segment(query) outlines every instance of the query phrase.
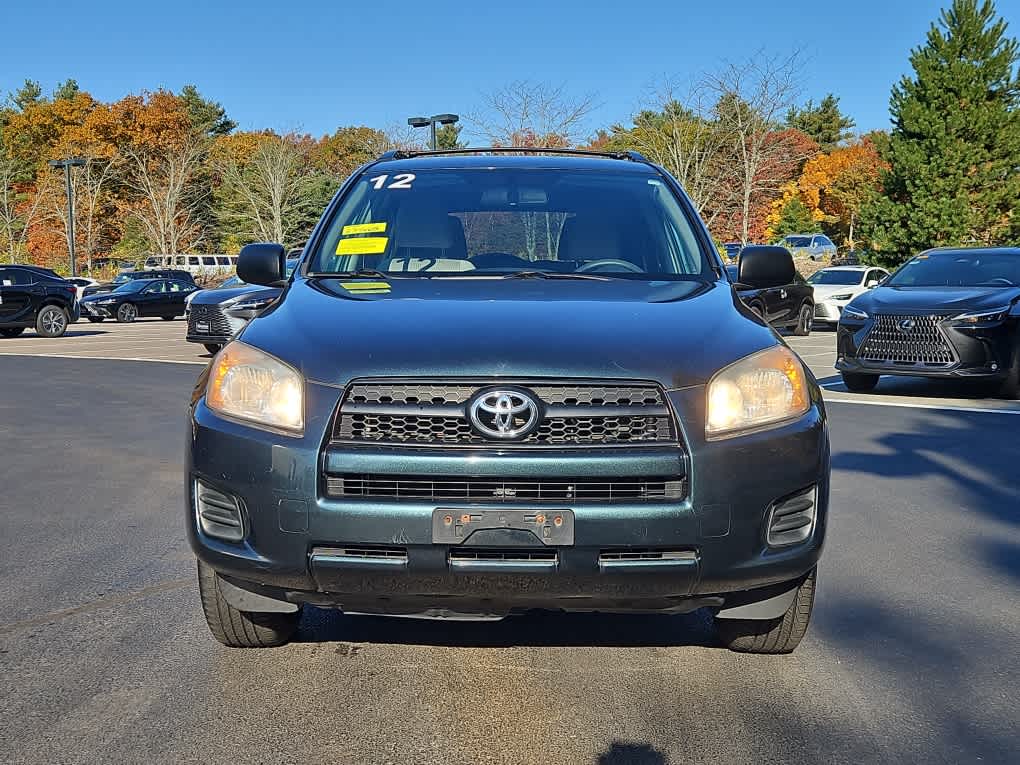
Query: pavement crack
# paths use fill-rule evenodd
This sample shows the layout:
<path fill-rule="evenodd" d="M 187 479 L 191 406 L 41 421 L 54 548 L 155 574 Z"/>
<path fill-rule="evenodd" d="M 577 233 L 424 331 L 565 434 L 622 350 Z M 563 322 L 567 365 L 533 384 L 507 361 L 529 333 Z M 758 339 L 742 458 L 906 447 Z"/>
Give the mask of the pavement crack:
<path fill-rule="evenodd" d="M 53 622 L 65 618 L 106 608 L 114 607 L 156 594 L 171 591 L 193 584 L 193 578 L 186 578 L 166 581 L 131 592 L 99 598 L 81 605 L 55 611 L 42 615 L 0 626 L 0 635 L 4 635 Z"/>

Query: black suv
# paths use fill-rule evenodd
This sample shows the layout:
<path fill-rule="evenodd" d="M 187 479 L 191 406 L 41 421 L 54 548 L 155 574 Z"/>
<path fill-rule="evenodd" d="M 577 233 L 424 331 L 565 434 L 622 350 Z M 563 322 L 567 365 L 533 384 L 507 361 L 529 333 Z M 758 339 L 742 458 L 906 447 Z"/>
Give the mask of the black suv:
<path fill-rule="evenodd" d="M 22 334 L 26 328 L 34 328 L 39 335 L 46 337 L 61 337 L 69 324 L 79 319 L 79 310 L 76 299 L 76 286 L 48 269 L 32 266 L 16 265 L 12 266 L 0 266 L 0 337 L 11 338 Z"/>
<path fill-rule="evenodd" d="M 817 382 L 771 327 L 741 301 L 700 218 L 673 176 L 635 154 L 598 155 L 514 149 L 434 153 L 392 152 L 354 172 L 331 202 L 288 280 L 282 245 L 250 244 L 240 255 L 238 275 L 248 283 L 284 288 L 281 296 L 220 350 L 198 381 L 192 399 L 186 463 L 188 527 L 205 615 L 213 635 L 226 646 L 278 646 L 293 636 L 303 604 L 378 614 L 496 617 L 530 609 L 679 613 L 708 607 L 725 644 L 736 650 L 765 653 L 791 652 L 807 630 L 826 525 L 829 488 L 829 450 L 824 407 Z M 749 246 L 741 251 L 739 282 L 761 289 L 792 283 L 795 267 L 787 250 Z"/>
<path fill-rule="evenodd" d="M 126 271 L 119 274 L 110 282 L 103 283 L 86 288 L 84 293 L 85 297 L 100 293 L 110 292 L 132 280 L 143 279 L 169 279 L 187 282 L 193 284 L 195 283 L 193 275 L 189 271 L 174 269 L 157 269 L 155 270 Z"/>

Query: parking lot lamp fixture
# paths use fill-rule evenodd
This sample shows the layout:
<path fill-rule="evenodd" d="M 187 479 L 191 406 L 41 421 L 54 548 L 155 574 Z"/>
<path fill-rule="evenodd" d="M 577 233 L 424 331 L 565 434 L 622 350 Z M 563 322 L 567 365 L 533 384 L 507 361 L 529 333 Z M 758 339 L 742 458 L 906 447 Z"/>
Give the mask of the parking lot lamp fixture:
<path fill-rule="evenodd" d="M 67 232 L 70 262 L 70 277 L 76 276 L 75 238 L 74 225 L 74 213 L 73 190 L 71 179 L 71 168 L 86 165 L 86 159 L 79 157 L 70 157 L 62 160 L 50 160 L 49 165 L 54 168 L 63 169 L 65 173 L 65 178 L 67 202 L 68 222 Z"/>
<path fill-rule="evenodd" d="M 431 127 L 431 138 L 430 145 L 432 150 L 437 150 L 437 124 L 448 125 L 455 124 L 459 119 L 459 115 L 447 113 L 425 117 L 413 117 L 406 120 L 412 128 Z"/>

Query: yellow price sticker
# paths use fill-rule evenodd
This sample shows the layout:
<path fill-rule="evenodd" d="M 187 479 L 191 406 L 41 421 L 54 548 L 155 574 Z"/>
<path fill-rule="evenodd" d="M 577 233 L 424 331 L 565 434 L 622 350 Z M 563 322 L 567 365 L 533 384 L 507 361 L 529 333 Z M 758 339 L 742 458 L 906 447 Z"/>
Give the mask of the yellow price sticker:
<path fill-rule="evenodd" d="M 336 255 L 359 255 L 380 254 L 385 251 L 388 241 L 388 237 L 357 237 L 359 238 L 341 239 L 338 244 L 336 251 Z"/>
<path fill-rule="evenodd" d="M 368 223 L 358 224 L 344 226 L 342 229 L 342 236 L 347 236 L 361 234 L 378 233 L 382 233 L 386 231 L 387 226 L 387 222 L 372 222 Z"/>

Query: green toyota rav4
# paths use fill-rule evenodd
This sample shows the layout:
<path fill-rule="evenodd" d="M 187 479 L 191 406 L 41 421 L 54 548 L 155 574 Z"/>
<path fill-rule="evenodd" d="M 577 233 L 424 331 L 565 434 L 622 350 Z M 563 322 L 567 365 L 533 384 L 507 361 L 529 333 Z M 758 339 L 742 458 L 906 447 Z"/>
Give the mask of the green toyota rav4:
<path fill-rule="evenodd" d="M 238 275 L 248 283 L 284 288 L 280 299 L 249 323 L 211 362 L 193 391 L 187 453 L 187 523 L 205 615 L 214 637 L 230 647 L 283 645 L 295 634 L 304 605 L 404 616 L 497 618 L 530 609 L 679 613 L 706 607 L 713 613 L 721 641 L 734 650 L 773 654 L 793 651 L 807 630 L 825 531 L 829 488 L 829 450 L 824 408 L 816 381 L 776 332 L 743 305 L 700 218 L 673 177 L 638 154 L 486 149 L 434 153 L 391 152 L 358 170 L 344 183 L 316 227 L 292 276 L 286 277 L 284 248 L 274 244 L 248 245 L 239 256 Z M 736 280 L 755 289 L 787 284 L 794 278 L 791 255 L 779 247 L 746 247 Z"/>

